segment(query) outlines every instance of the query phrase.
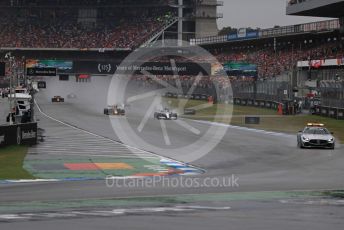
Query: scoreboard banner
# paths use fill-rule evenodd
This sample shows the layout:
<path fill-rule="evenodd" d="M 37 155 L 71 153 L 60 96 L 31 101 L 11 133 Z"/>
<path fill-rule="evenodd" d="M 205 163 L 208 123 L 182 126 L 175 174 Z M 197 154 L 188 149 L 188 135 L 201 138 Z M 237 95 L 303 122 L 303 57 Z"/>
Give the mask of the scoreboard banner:
<path fill-rule="evenodd" d="M 57 69 L 55 68 L 28 68 L 26 69 L 27 71 L 27 76 L 56 76 L 57 74 Z"/>
<path fill-rule="evenodd" d="M 73 71 L 73 61 L 62 60 L 58 60 L 40 59 L 27 59 L 26 62 L 26 67 L 27 69 L 31 68 L 37 68 L 41 69 L 54 68 L 56 69 L 57 73 L 72 73 Z"/>
<path fill-rule="evenodd" d="M 224 69 L 228 75 L 233 76 L 238 76 L 253 77 L 257 77 L 258 73 L 258 69 L 257 65 L 249 63 L 241 62 L 229 62 L 225 64 L 224 65 Z"/>
<path fill-rule="evenodd" d="M 211 65 L 208 63 L 199 63 L 177 62 L 175 66 L 173 66 L 168 62 L 148 62 L 135 64 L 131 63 L 126 64 L 125 62 L 121 63 L 111 62 L 80 61 L 76 61 L 74 64 L 75 69 L 75 73 L 80 74 L 88 74 L 111 75 L 116 73 L 121 74 L 132 74 L 141 75 L 147 72 L 153 75 L 191 75 L 196 76 L 200 74 L 206 76 L 211 74 Z"/>
<path fill-rule="evenodd" d="M 259 37 L 259 33 L 257 29 L 257 31 L 247 31 L 247 29 L 239 29 L 237 33 L 232 33 L 227 35 L 227 40 L 229 41 L 242 40 L 258 38 Z"/>

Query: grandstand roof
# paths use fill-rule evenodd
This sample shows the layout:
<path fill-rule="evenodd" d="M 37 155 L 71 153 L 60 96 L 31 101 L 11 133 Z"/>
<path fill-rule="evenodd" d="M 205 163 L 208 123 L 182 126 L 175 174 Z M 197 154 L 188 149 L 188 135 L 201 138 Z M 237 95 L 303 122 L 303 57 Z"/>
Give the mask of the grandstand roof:
<path fill-rule="evenodd" d="M 290 1 L 287 7 L 287 15 L 307 16 L 324 17 L 339 18 L 344 16 L 344 0 L 305 0 L 301 1 L 293 0 L 295 1 Z"/>

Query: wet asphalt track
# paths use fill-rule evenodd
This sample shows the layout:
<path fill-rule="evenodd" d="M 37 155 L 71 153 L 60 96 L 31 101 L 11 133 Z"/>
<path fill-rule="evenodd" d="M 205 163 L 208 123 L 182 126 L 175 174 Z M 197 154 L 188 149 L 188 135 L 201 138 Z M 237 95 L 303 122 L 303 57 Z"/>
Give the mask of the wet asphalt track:
<path fill-rule="evenodd" d="M 334 151 L 328 150 L 301 150 L 296 147 L 296 137 L 291 135 L 277 135 L 234 128 L 229 128 L 226 134 L 214 150 L 202 158 L 191 163 L 206 170 L 206 173 L 196 177 L 202 180 L 208 177 L 229 177 L 234 174 L 238 177 L 239 187 L 176 188 L 164 187 L 159 184 L 151 188 L 147 187 L 134 189 L 122 188 L 106 188 L 104 181 L 68 182 L 0 185 L 0 203 L 12 203 L 32 201 L 67 201 L 73 199 L 100 199 L 122 197 L 149 196 L 187 194 L 270 191 L 335 189 L 343 189 L 344 181 L 342 176 L 344 171 L 344 161 L 343 148 L 339 145 Z M 107 229 L 124 229 L 160 229 L 162 226 L 167 229 L 177 229 L 181 228 L 200 229 L 219 228 L 225 226 L 233 226 L 233 229 L 277 229 L 301 229 L 305 228 L 320 229 L 327 227 L 331 229 L 339 229 L 342 223 L 343 211 L 337 205 L 330 205 L 310 206 L 301 204 L 282 204 L 278 202 L 248 202 L 232 202 L 210 203 L 216 206 L 229 206 L 236 211 L 218 211 L 206 210 L 201 212 L 191 211 L 183 214 L 169 213 L 128 215 L 117 217 L 72 218 L 63 220 L 55 219 L 38 222 L 30 222 L 2 224 L 1 229 L 22 229 L 23 225 L 28 229 L 45 229 L 48 225 L 50 229 L 72 228 L 77 229 L 92 229 L 96 228 Z M 106 86 L 108 79 L 103 79 L 98 82 L 92 82 L 93 86 L 89 89 L 85 86 L 75 83 L 67 87 L 55 81 L 48 81 L 48 89 L 54 89 L 47 93 L 41 92 L 37 100 L 43 111 L 57 119 L 102 136 L 117 140 L 117 136 L 113 130 L 109 118 L 102 115 L 102 109 L 106 103 L 101 104 L 97 103 L 91 109 L 92 99 L 88 105 L 85 99 L 95 84 L 100 89 Z M 171 122 L 166 122 L 168 132 L 172 145 L 168 147 L 185 146 L 199 137 Z M 149 119 L 142 134 L 147 142 L 159 146 L 163 146 L 160 123 L 153 119 Z M 128 111 L 130 123 L 135 127 L 143 118 L 133 108 Z M 55 95 L 61 95 L 67 99 L 65 104 L 51 104 L 47 99 Z M 206 130 L 209 125 L 191 121 L 186 121 L 200 131 Z M 178 152 L 163 152 L 154 153 L 176 159 L 182 158 Z M 99 93 L 98 88 L 93 88 L 97 100 L 105 101 L 106 95 Z M 76 99 L 68 100 L 67 96 L 71 90 L 80 91 Z M 40 119 L 48 119 L 37 114 Z M 266 216 L 270 217 L 266 222 Z M 146 227 L 142 228 L 144 222 Z"/>

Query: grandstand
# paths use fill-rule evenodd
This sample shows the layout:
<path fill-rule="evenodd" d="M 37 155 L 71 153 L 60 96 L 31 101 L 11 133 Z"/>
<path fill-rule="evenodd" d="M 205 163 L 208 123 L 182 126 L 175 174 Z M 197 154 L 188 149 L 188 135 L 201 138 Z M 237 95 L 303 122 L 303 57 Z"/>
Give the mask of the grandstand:
<path fill-rule="evenodd" d="M 151 1 L 141 7 L 135 4 L 121 5 L 114 4 L 109 1 L 102 1 L 94 2 L 95 5 L 89 4 L 83 7 L 83 1 L 79 1 L 79 5 L 72 5 L 57 1 L 35 1 L 34 5 L 27 5 L 26 0 L 17 5 L 2 7 L 0 11 L 2 18 L 0 27 L 1 31 L 0 44 L 1 48 L 46 49 L 101 49 L 126 49 L 130 50 L 140 45 L 152 34 L 160 30 L 175 18 L 176 14 L 175 10 L 167 5 L 158 1 Z M 123 11 L 124 6 L 133 8 Z M 160 7 L 151 7 L 156 4 Z"/>
<path fill-rule="evenodd" d="M 146 46 L 159 40 L 168 39 L 186 40 L 192 45 L 199 45 L 212 53 L 225 68 L 219 70 L 212 66 L 212 76 L 207 76 L 196 86 L 200 93 L 213 90 L 211 82 L 215 82 L 217 86 L 225 92 L 219 100 L 227 101 L 228 88 L 232 85 L 235 96 L 266 100 L 304 100 L 309 96 L 322 96 L 326 105 L 344 107 L 342 100 L 344 95 L 339 91 L 331 102 L 329 90 L 334 85 L 338 88 L 337 84 L 328 84 L 327 81 L 338 81 L 343 73 L 339 69 L 344 63 L 344 37 L 341 31 L 341 19 L 337 19 L 265 29 L 253 30 L 239 29 L 237 33 L 218 37 L 216 21 L 221 15 L 217 13 L 217 8 L 224 2 L 213 0 L 144 0 L 139 3 L 133 0 L 125 1 L 100 0 L 96 1 L 80 0 L 71 2 L 54 0 L 16 1 L 0 0 L 0 11 L 3 17 L 0 26 L 0 45 L 2 54 L 11 50 L 15 56 L 35 61 L 49 59 L 69 61 L 73 63 L 70 72 L 58 70 L 58 74 L 80 75 L 86 73 L 92 75 L 109 75 L 114 73 L 115 67 L 131 52 L 141 46 Z M 288 7 L 297 7 L 301 9 L 315 0 L 302 1 L 290 1 Z M 187 89 L 195 77 L 184 75 L 179 78 Z M 207 63 L 206 57 L 191 57 L 180 62 L 190 62 Z M 138 76 L 137 81 L 148 85 L 153 84 L 148 76 Z M 158 78 L 173 81 L 167 76 L 161 74 Z M 243 69 L 232 71 L 232 65 Z M 245 68 L 250 68 L 248 73 Z M 332 17 L 338 17 L 335 13 Z M 300 9 L 299 14 L 303 14 Z"/>
<path fill-rule="evenodd" d="M 188 0 L 116 1 L 102 0 L 96 1 L 80 0 L 71 2 L 54 0 L 16 1 L 0 0 L 0 11 L 2 18 L 0 25 L 0 48 L 5 49 L 44 49 L 85 50 L 99 49 L 108 50 L 132 50 L 145 43 L 164 38 L 169 39 L 175 39 L 179 36 L 184 40 L 201 36 L 216 35 L 218 31 L 216 21 L 221 15 L 217 13 L 217 6 L 224 4 L 215 0 L 200 1 L 196 0 Z"/>
<path fill-rule="evenodd" d="M 289 15 L 308 16 L 323 17 L 340 18 L 344 16 L 344 1 L 342 0 L 290 0 L 288 1 L 287 10 L 287 14 Z"/>
<path fill-rule="evenodd" d="M 224 66 L 234 62 L 247 63 L 257 66 L 257 74 L 255 79 L 244 74 L 238 77 L 228 74 L 235 97 L 257 100 L 280 101 L 289 101 L 302 100 L 304 105 L 309 105 L 309 100 L 319 98 L 324 106 L 331 109 L 344 107 L 343 101 L 344 97 L 343 73 L 342 68 L 344 55 L 343 12 L 344 1 L 332 0 L 323 1 L 313 0 L 290 0 L 287 6 L 287 14 L 293 15 L 339 18 L 323 21 L 264 29 L 251 30 L 241 29 L 237 32 L 221 36 L 209 36 L 190 39 L 190 45 L 200 45 L 213 53 Z M 324 109 L 328 113 L 328 109 Z"/>

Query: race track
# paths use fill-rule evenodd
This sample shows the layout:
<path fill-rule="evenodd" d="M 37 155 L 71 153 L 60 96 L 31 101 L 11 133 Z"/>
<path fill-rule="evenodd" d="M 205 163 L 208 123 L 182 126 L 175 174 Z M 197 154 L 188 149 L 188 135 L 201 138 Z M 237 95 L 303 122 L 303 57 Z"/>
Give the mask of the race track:
<path fill-rule="evenodd" d="M 225 178 L 234 175 L 238 177 L 239 187 L 208 187 L 204 188 L 166 187 L 159 183 L 151 187 L 143 187 L 134 189 L 124 188 L 107 188 L 103 180 L 49 182 L 45 183 L 10 184 L 0 185 L 0 204 L 8 204 L 15 205 L 21 202 L 43 201 L 56 202 L 66 202 L 77 199 L 90 200 L 139 197 L 170 196 L 188 194 L 196 196 L 203 194 L 225 194 L 250 192 L 254 198 L 255 193 L 265 191 L 290 191 L 303 190 L 307 191 L 334 190 L 343 188 L 344 157 L 342 146 L 338 145 L 335 150 L 323 150 L 319 149 L 301 150 L 296 147 L 296 135 L 266 132 L 235 127 L 228 127 L 226 133 L 213 150 L 201 158 L 189 163 L 205 170 L 206 173 L 190 177 L 202 180 L 209 178 Z M 214 202 L 204 198 L 190 202 L 194 205 L 222 207 L 231 207 L 235 211 L 206 209 L 202 211 L 198 210 L 187 210 L 185 214 L 176 214 L 170 211 L 156 215 L 150 214 L 133 214 L 126 216 L 102 218 L 94 217 L 86 221 L 79 218 L 71 218 L 60 225 L 60 220 L 52 219 L 39 222 L 30 222 L 31 227 L 37 229 L 42 229 L 49 224 L 55 224 L 57 230 L 64 226 L 83 226 L 83 229 L 93 229 L 97 227 L 105 229 L 115 223 L 119 226 L 135 229 L 143 222 L 150 222 L 147 228 L 152 229 L 158 229 L 160 224 L 175 229 L 188 227 L 190 229 L 206 229 L 229 225 L 229 216 L 234 229 L 246 229 L 254 226 L 259 228 L 272 229 L 278 228 L 287 229 L 282 223 L 291 223 L 291 227 L 295 229 L 309 228 L 320 229 L 325 226 L 315 222 L 316 218 L 323 218 L 327 221 L 326 226 L 332 225 L 334 229 L 338 228 L 338 218 L 342 217 L 344 212 L 340 210 L 334 217 L 327 214 L 338 209 L 338 205 L 328 206 L 324 209 L 320 206 L 307 206 L 303 204 L 283 204 L 279 202 L 270 201 L 266 203 L 254 200 L 229 202 L 228 200 Z M 115 119 L 120 123 L 128 119 L 130 126 L 134 128 L 138 126 L 142 120 L 141 105 L 133 103 L 128 111 L 128 117 L 114 117 L 110 118 L 102 114 L 102 110 L 106 105 L 106 90 L 102 90 L 109 84 L 109 78 L 98 79 L 89 84 L 71 83 L 61 83 L 56 80 L 49 80 L 47 84 L 49 91 L 40 92 L 37 97 L 37 102 L 43 114 L 36 111 L 36 115 L 43 129 L 45 125 L 68 128 L 64 124 L 56 122 L 56 120 L 104 138 L 120 142 L 123 142 L 114 131 L 111 119 Z M 155 148 L 149 149 L 149 147 L 133 143 L 125 143 L 156 155 L 173 159 L 178 161 L 183 159 L 182 153 L 172 149 L 187 146 L 197 140 L 200 136 L 172 121 L 165 122 L 171 145 L 165 145 L 160 122 L 150 117 L 139 135 L 147 142 L 160 148 L 166 147 L 168 151 L 157 152 Z M 181 119 L 202 133 L 209 129 L 210 124 Z M 0 229 L 19 229 L 28 222 L 23 223 L 3 224 Z M 50 102 L 51 97 L 57 95 L 67 98 L 65 103 L 54 104 Z M 281 217 L 265 222 L 260 219 L 264 216 L 273 215 L 275 211 Z M 68 100 L 69 93 L 74 93 L 76 97 Z M 48 118 L 44 114 L 54 117 L 55 121 Z M 92 209 L 99 209 L 96 204 Z M 304 215 L 297 215 L 300 210 Z M 313 216 L 313 223 L 308 214 Z M 213 221 L 205 221 L 208 217 Z M 149 97 L 144 104 L 149 103 Z M 87 221 L 93 222 L 88 226 Z M 36 211 L 33 205 L 32 212 Z M 290 222 L 293 217 L 295 221 Z M 173 205 L 182 205 L 178 203 Z"/>

